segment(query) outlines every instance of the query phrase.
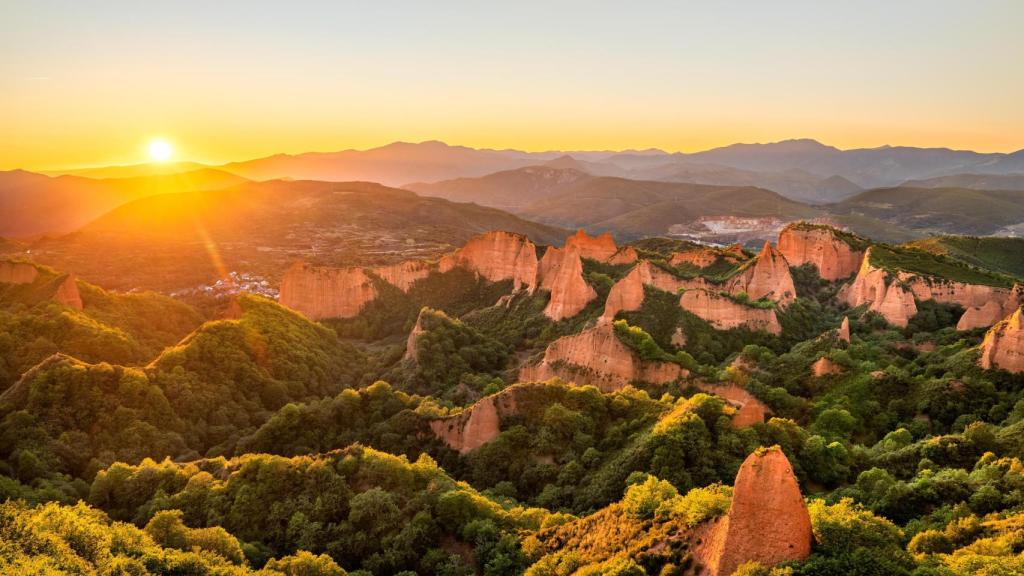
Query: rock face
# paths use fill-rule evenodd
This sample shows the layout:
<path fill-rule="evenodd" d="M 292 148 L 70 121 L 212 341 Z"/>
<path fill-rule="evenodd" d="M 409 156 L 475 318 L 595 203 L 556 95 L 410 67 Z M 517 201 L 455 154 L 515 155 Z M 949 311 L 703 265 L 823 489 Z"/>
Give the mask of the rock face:
<path fill-rule="evenodd" d="M 557 377 L 569 382 L 594 385 L 606 392 L 618 390 L 636 380 L 658 384 L 670 382 L 689 373 L 677 364 L 666 362 L 644 362 L 619 340 L 611 323 L 602 323 L 578 334 L 565 336 L 554 341 L 546 349 L 543 360 L 537 365 L 524 367 L 519 374 L 519 381 L 541 381 Z"/>
<path fill-rule="evenodd" d="M 648 285 L 669 292 L 677 292 L 680 288 L 703 287 L 706 283 L 701 279 L 685 280 L 677 278 L 647 261 L 641 261 L 625 276 L 613 285 L 606 300 L 605 310 L 601 317 L 602 321 L 611 321 L 619 311 L 634 311 L 641 308 L 644 298 L 644 286 Z"/>
<path fill-rule="evenodd" d="M 483 398 L 471 407 L 452 417 L 441 420 L 430 421 L 430 426 L 433 433 L 450 447 L 463 455 L 495 439 L 500 433 L 501 419 L 505 416 L 514 415 L 516 411 L 515 395 L 511 393 L 502 393 Z"/>
<path fill-rule="evenodd" d="M 632 246 L 627 246 L 620 249 L 607 261 L 612 264 L 628 264 L 636 262 L 638 259 L 638 254 Z"/>
<path fill-rule="evenodd" d="M 868 248 L 855 280 L 841 289 L 838 296 L 852 307 L 869 303 L 869 310 L 880 313 L 889 323 L 903 328 L 917 312 L 916 301 L 934 300 L 940 303 L 960 305 L 967 310 L 956 327 L 960 330 L 964 330 L 987 326 L 989 321 L 993 322 L 1008 315 L 1024 301 L 1024 290 L 1018 285 L 1011 289 L 965 283 L 926 277 L 907 272 L 891 273 L 883 269 L 874 267 L 870 261 L 871 248 Z"/>
<path fill-rule="evenodd" d="M 982 368 L 989 369 L 999 368 L 1014 373 L 1024 372 L 1024 308 L 1019 308 L 1009 317 L 993 326 L 987 333 L 981 346 L 981 354 L 979 362 Z"/>
<path fill-rule="evenodd" d="M 703 247 L 674 253 L 669 260 L 669 265 L 676 266 L 683 264 L 690 264 L 700 268 L 704 268 L 714 264 L 720 257 L 732 264 L 737 264 L 746 258 L 741 245 L 736 244 L 724 250 L 708 247 Z"/>
<path fill-rule="evenodd" d="M 851 341 L 849 321 L 848 317 L 844 316 L 840 326 L 837 333 L 839 340 L 849 343 Z"/>
<path fill-rule="evenodd" d="M 576 249 L 582 258 L 587 258 L 603 262 L 608 261 L 619 251 L 611 235 L 607 233 L 594 237 L 587 234 L 583 229 L 579 229 L 575 234 L 566 240 L 564 248 L 567 251 L 571 249 Z"/>
<path fill-rule="evenodd" d="M 440 264 L 440 272 L 446 272 L 458 266 L 475 272 L 487 280 L 494 282 L 512 279 L 515 290 L 523 288 L 532 293 L 537 286 L 538 262 L 535 245 L 523 235 L 502 231 L 492 231 L 472 238 L 459 250 L 442 258 Z"/>
<path fill-rule="evenodd" d="M 362 268 L 350 268 L 336 269 L 313 267 L 299 261 L 289 268 L 282 280 L 279 300 L 281 304 L 303 313 L 312 320 L 335 317 L 344 318 L 356 316 L 366 304 L 376 298 L 377 292 L 371 279 Z"/>
<path fill-rule="evenodd" d="M 772 567 L 782 562 L 800 560 L 810 555 L 813 537 L 810 518 L 790 463 L 780 448 L 776 447 L 755 451 L 743 463 L 736 477 L 731 505 L 727 515 L 719 519 L 711 526 L 707 537 L 696 550 L 696 556 L 703 562 L 703 574 L 710 576 L 729 576 L 744 562 L 757 562 L 766 567 Z"/>
<path fill-rule="evenodd" d="M 726 297 L 712 291 L 701 289 L 689 289 L 684 292 L 680 298 L 680 306 L 708 322 L 718 329 L 728 329 L 744 327 L 754 330 L 759 330 L 778 335 L 782 332 L 774 309 L 757 308 L 738 303 Z"/>
<path fill-rule="evenodd" d="M 417 317 L 417 320 L 407 339 L 406 346 L 406 351 L 402 359 L 416 361 L 417 359 L 417 339 L 425 332 L 422 323 L 425 308 L 421 310 Z"/>
<path fill-rule="evenodd" d="M 77 285 L 77 281 L 74 274 L 67 274 L 60 283 L 52 298 L 56 302 L 75 309 L 80 310 L 84 307 Z"/>
<path fill-rule="evenodd" d="M 21 284 L 28 284 L 34 282 L 38 276 L 38 271 L 36 267 L 31 264 L 24 262 L 0 261 L 0 283 Z"/>
<path fill-rule="evenodd" d="M 552 276 L 545 275 L 544 280 L 550 278 L 550 282 L 541 282 L 542 287 L 546 284 L 551 293 L 549 302 L 544 311 L 545 315 L 552 320 L 557 321 L 575 316 L 583 310 L 593 299 L 597 298 L 597 292 L 584 280 L 581 256 L 575 247 L 568 247 L 559 253 L 557 268 L 551 272 Z M 548 260 L 548 255 L 558 249 L 551 247 L 545 255 L 544 260 Z"/>
<path fill-rule="evenodd" d="M 712 384 L 699 382 L 694 385 L 702 391 L 720 396 L 738 410 L 732 417 L 730 425 L 734 428 L 741 428 L 764 422 L 770 410 L 765 404 L 742 387 L 735 384 Z"/>
<path fill-rule="evenodd" d="M 431 271 L 431 266 L 426 262 L 420 261 L 408 260 L 397 264 L 373 268 L 372 271 L 383 280 L 399 288 L 404 292 L 408 292 L 414 283 L 419 280 L 427 277 Z"/>
<path fill-rule="evenodd" d="M 827 227 L 811 226 L 800 224 L 788 225 L 781 231 L 778 241 L 778 248 L 792 266 L 799 266 L 805 264 L 814 264 L 823 280 L 832 281 L 848 278 L 857 272 L 865 253 L 855 249 L 835 234 L 835 230 Z"/>
<path fill-rule="evenodd" d="M 879 313 L 890 323 L 896 326 L 905 327 L 917 311 L 916 303 L 912 294 L 894 281 L 884 269 L 876 268 L 870 262 L 870 247 L 865 254 L 860 268 L 853 282 L 840 290 L 838 297 L 852 307 L 868 304 L 868 310 Z"/>
<path fill-rule="evenodd" d="M 766 242 L 762 250 L 753 262 L 726 283 L 726 290 L 734 295 L 744 291 L 751 299 L 757 300 L 764 297 L 768 297 L 784 307 L 796 299 L 796 292 L 788 261 L 779 251 Z"/>
<path fill-rule="evenodd" d="M 827 358 L 823 356 L 814 362 L 811 368 L 814 377 L 821 377 L 842 372 L 842 368 Z"/>

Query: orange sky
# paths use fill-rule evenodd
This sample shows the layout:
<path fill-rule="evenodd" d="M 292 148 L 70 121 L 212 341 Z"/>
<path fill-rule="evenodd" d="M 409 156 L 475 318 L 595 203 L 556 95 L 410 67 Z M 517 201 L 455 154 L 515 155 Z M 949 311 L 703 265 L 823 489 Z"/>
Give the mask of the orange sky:
<path fill-rule="evenodd" d="M 0 169 L 38 169 L 143 162 L 148 141 L 161 136 L 176 144 L 177 158 L 217 163 L 285 152 L 373 147 L 391 142 L 435 139 L 471 146 L 535 150 L 655 148 L 692 151 L 733 143 L 808 137 L 843 148 L 897 144 L 1011 152 L 1024 147 L 1024 36 L 1024 2 L 864 1 L 851 6 L 793 0 L 726 8 L 720 3 L 653 2 L 610 8 L 590 3 L 524 4 L 499 8 L 476 3 L 308 3 L 301 6 L 253 3 L 126 3 L 34 2 L 0 9 Z"/>

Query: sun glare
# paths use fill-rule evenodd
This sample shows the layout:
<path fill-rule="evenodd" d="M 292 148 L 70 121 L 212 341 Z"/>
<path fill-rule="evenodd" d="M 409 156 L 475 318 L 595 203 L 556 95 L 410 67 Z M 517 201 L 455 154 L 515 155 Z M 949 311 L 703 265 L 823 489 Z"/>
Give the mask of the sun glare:
<path fill-rule="evenodd" d="M 173 153 L 173 147 L 167 140 L 158 139 L 150 142 L 148 146 L 148 151 L 152 160 L 159 162 L 164 162 L 170 159 Z"/>

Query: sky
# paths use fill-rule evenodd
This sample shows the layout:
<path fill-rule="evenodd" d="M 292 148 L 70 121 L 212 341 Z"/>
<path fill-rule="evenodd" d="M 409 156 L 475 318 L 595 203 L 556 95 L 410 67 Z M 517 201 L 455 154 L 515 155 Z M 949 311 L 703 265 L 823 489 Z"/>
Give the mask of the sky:
<path fill-rule="evenodd" d="M 149 142 L 160 137 L 174 144 L 176 158 L 215 163 L 286 153 L 370 148 L 394 141 L 438 140 L 475 147 L 551 150 L 658 148 L 670 151 L 695 151 L 738 142 L 765 142 L 808 137 L 842 148 L 904 145 L 1009 152 L 1024 148 L 1024 2 L 1017 0 L 861 0 L 841 3 L 818 0 L 542 2 L 363 1 L 189 1 L 0 0 L 0 168 L 50 169 L 144 162 Z"/>

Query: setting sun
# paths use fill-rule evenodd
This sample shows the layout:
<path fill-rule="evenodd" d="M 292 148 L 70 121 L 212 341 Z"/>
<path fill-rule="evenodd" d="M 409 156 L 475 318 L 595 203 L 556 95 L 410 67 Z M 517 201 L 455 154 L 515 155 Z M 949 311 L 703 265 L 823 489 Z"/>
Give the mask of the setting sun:
<path fill-rule="evenodd" d="M 152 160 L 159 162 L 163 162 L 169 160 L 173 154 L 173 147 L 168 141 L 159 139 L 150 142 L 148 146 L 148 153 Z"/>

